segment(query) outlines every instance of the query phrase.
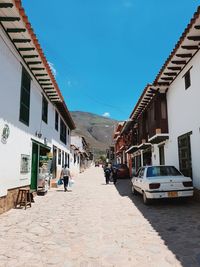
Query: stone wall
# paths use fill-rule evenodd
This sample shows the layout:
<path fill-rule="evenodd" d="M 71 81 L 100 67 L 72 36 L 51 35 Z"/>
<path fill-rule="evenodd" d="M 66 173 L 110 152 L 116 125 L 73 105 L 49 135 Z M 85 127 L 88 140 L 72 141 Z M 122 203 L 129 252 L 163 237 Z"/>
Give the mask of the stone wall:
<path fill-rule="evenodd" d="M 14 188 L 16 189 L 12 189 L 8 190 L 8 192 L 6 196 L 2 197 L 0 197 L 0 214 L 1 214 L 15 207 L 15 204 L 19 188 Z M 24 187 L 23 188 L 28 188 L 26 187 L 28 186 Z M 23 187 L 19 187 L 21 188 Z"/>

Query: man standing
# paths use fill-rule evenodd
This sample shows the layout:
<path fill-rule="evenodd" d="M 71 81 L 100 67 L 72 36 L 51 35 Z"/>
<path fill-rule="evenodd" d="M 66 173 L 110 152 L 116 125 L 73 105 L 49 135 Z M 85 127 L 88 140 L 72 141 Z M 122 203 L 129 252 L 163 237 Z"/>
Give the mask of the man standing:
<path fill-rule="evenodd" d="M 111 169 L 107 164 L 104 170 L 105 177 L 106 181 L 106 184 L 109 184 L 110 179 Z"/>
<path fill-rule="evenodd" d="M 70 176 L 70 172 L 67 166 L 67 164 L 65 164 L 61 172 L 60 178 L 64 179 L 63 180 L 64 186 L 64 190 L 65 192 L 68 191 L 67 189 L 69 181 Z"/>

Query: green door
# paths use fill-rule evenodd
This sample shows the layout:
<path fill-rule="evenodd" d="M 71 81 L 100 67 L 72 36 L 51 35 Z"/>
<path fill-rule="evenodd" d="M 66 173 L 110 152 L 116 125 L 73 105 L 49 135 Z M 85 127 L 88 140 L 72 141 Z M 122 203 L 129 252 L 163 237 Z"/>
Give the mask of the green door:
<path fill-rule="evenodd" d="M 31 177 L 31 189 L 33 190 L 37 190 L 37 184 L 38 168 L 38 145 L 34 143 L 32 145 L 32 160 Z"/>

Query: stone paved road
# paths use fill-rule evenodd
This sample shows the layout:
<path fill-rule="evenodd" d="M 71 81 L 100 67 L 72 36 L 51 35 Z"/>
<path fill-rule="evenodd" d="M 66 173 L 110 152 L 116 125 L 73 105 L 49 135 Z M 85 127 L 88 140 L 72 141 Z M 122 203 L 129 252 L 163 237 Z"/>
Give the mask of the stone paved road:
<path fill-rule="evenodd" d="M 164 267 L 176 266 L 193 267 L 200 266 L 200 208 L 198 203 L 162 202 L 147 207 L 143 205 L 141 196 L 131 197 L 129 180 L 120 180 L 115 187 L 113 184 L 105 185 L 104 182 L 102 169 L 93 167 L 78 177 L 72 192 L 63 192 L 61 188 L 50 191 L 46 196 L 39 196 L 35 198 L 35 202 L 29 210 L 12 210 L 0 216 L 0 267 L 8 266 L 17 267 L 38 267 L 42 266 L 69 267 Z"/>

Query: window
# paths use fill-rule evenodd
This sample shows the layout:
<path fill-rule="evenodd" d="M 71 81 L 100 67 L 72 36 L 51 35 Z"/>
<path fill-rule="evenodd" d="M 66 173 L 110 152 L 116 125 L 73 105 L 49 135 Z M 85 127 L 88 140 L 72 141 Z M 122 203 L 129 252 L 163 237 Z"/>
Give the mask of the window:
<path fill-rule="evenodd" d="M 62 151 L 62 166 L 63 168 L 65 163 L 64 162 L 64 151 Z"/>
<path fill-rule="evenodd" d="M 68 160 L 68 169 L 70 166 L 70 156 L 71 155 L 67 154 Z"/>
<path fill-rule="evenodd" d="M 166 119 L 167 117 L 166 103 L 165 99 L 164 101 L 163 99 L 161 102 L 161 117 L 162 119 Z"/>
<path fill-rule="evenodd" d="M 159 147 L 159 153 L 160 165 L 165 165 L 165 158 L 164 149 L 164 145 L 163 145 Z"/>
<path fill-rule="evenodd" d="M 151 167 L 148 167 L 147 172 L 147 177 L 157 177 L 162 178 L 159 176 L 179 176 L 182 174 L 173 166 L 155 166 Z"/>
<path fill-rule="evenodd" d="M 188 70 L 184 76 L 185 82 L 185 89 L 188 89 L 190 87 L 191 83 L 190 70 Z"/>
<path fill-rule="evenodd" d="M 62 150 L 58 149 L 58 165 L 61 165 L 61 151 Z"/>
<path fill-rule="evenodd" d="M 27 71 L 23 68 L 22 71 L 21 88 L 20 108 L 20 114 L 19 119 L 20 121 L 28 126 L 29 126 L 30 108 L 30 93 L 31 79 Z"/>
<path fill-rule="evenodd" d="M 67 158 L 68 160 L 67 156 L 67 153 L 65 151 L 65 164 L 68 165 Z"/>
<path fill-rule="evenodd" d="M 62 120 L 61 118 L 60 121 L 60 139 L 65 145 L 66 143 L 66 126 Z"/>
<path fill-rule="evenodd" d="M 57 111 L 55 109 L 55 128 L 58 132 L 58 130 L 59 116 Z"/>
<path fill-rule="evenodd" d="M 44 96 L 43 95 L 42 106 L 42 119 L 46 124 L 48 121 L 48 102 Z"/>

